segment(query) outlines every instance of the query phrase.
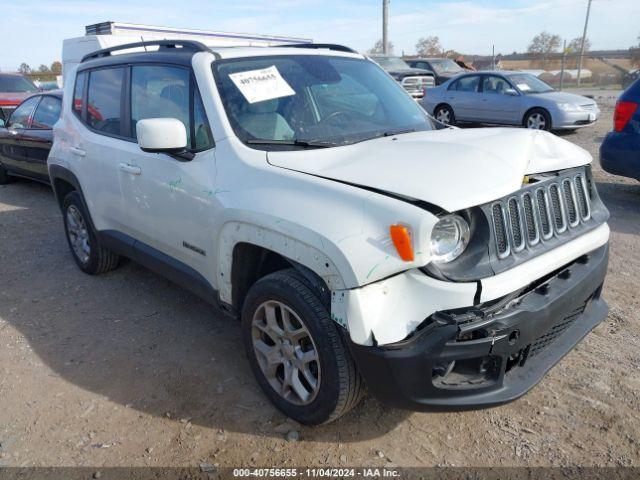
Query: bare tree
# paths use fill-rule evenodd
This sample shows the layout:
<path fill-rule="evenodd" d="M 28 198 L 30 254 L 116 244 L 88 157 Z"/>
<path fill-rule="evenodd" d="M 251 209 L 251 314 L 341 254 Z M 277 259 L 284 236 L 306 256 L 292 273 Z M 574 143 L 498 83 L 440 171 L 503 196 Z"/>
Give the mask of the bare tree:
<path fill-rule="evenodd" d="M 28 74 L 32 72 L 32 71 L 31 67 L 27 64 L 25 63 L 23 63 L 19 66 L 18 71 L 19 73 L 24 74 Z"/>
<path fill-rule="evenodd" d="M 379 39 L 369 51 L 368 49 L 368 54 L 374 55 L 379 54 L 383 54 L 384 52 L 383 43 L 382 39 Z M 393 54 L 394 48 L 394 46 L 392 42 L 388 42 L 388 50 L 389 54 Z"/>
<path fill-rule="evenodd" d="M 41 64 L 38 69 L 38 72 L 41 73 L 49 73 L 50 71 L 48 66 L 43 64 Z"/>
<path fill-rule="evenodd" d="M 432 56 L 441 55 L 443 50 L 438 37 L 436 36 L 429 36 L 427 37 L 423 37 L 419 39 L 416 45 L 416 51 L 419 56 Z"/>
<path fill-rule="evenodd" d="M 635 67 L 640 67 L 640 36 L 639 34 L 637 40 L 638 38 L 639 43 L 637 47 L 632 47 L 629 49 L 631 64 Z"/>
<path fill-rule="evenodd" d="M 578 56 L 580 55 L 581 47 L 582 37 L 577 37 L 571 40 L 567 46 L 568 52 L 571 56 L 575 58 L 575 61 L 571 62 L 574 66 L 574 68 L 577 68 L 578 62 Z M 585 53 L 589 51 L 591 47 L 591 41 L 587 38 L 585 38 L 584 49 Z"/>
<path fill-rule="evenodd" d="M 528 48 L 529 53 L 540 59 L 543 69 L 549 55 L 557 52 L 560 46 L 561 36 L 544 31 L 535 36 L 532 40 Z"/>

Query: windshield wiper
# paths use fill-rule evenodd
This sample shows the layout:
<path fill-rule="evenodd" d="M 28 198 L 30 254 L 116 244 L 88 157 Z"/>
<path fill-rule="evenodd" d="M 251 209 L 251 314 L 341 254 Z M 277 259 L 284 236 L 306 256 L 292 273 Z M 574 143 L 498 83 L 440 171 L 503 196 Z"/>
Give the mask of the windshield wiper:
<path fill-rule="evenodd" d="M 316 141 L 310 140 L 309 141 L 296 139 L 291 140 L 263 139 L 250 139 L 246 141 L 247 144 L 256 145 L 273 145 L 298 146 L 306 148 L 327 148 L 336 146 L 336 144 Z"/>

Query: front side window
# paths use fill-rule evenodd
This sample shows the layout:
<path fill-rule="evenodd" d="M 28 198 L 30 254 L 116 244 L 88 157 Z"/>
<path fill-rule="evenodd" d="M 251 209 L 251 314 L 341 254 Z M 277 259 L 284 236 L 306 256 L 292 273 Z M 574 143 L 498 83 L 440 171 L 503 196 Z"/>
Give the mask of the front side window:
<path fill-rule="evenodd" d="M 452 84 L 450 89 L 462 92 L 469 92 L 474 93 L 478 91 L 479 82 L 480 78 L 477 74 L 472 76 L 462 77 Z"/>
<path fill-rule="evenodd" d="M 50 96 L 44 96 L 38 106 L 32 120 L 31 128 L 38 129 L 51 129 L 58 120 L 60 116 L 61 108 L 61 102 L 58 98 Z"/>
<path fill-rule="evenodd" d="M 35 96 L 23 102 L 12 114 L 7 125 L 9 127 L 16 129 L 23 129 L 28 128 L 29 120 L 40 98 L 41 97 Z"/>
<path fill-rule="evenodd" d="M 38 91 L 34 84 L 30 81 L 22 76 L 16 75 L 0 75 L 0 92 L 14 93 L 29 92 L 29 93 Z"/>
<path fill-rule="evenodd" d="M 133 135 L 136 139 L 136 125 L 139 120 L 151 118 L 174 118 L 179 120 L 184 124 L 186 131 L 190 132 L 189 109 L 189 89 L 190 73 L 188 69 L 166 66 L 134 66 L 132 70 L 131 89 L 131 118 Z"/>
<path fill-rule="evenodd" d="M 502 77 L 492 75 L 484 76 L 483 83 L 483 93 L 490 94 L 497 94 L 506 95 L 507 90 L 512 88 L 510 84 Z"/>
<path fill-rule="evenodd" d="M 359 59 L 319 55 L 284 55 L 253 58 L 231 59 L 214 62 L 213 69 L 226 112 L 236 134 L 243 142 L 253 145 L 266 145 L 268 150 L 278 144 L 297 148 L 344 145 L 382 136 L 433 129 L 425 112 L 401 87 L 373 62 Z M 271 85 L 261 85 L 262 80 L 277 77 L 283 79 Z M 257 82 L 247 87 L 242 82 Z"/>
<path fill-rule="evenodd" d="M 121 94 L 124 76 L 124 68 L 108 68 L 106 69 L 95 70 L 90 73 L 87 101 L 87 122 L 90 127 L 100 132 L 112 135 L 121 135 Z"/>

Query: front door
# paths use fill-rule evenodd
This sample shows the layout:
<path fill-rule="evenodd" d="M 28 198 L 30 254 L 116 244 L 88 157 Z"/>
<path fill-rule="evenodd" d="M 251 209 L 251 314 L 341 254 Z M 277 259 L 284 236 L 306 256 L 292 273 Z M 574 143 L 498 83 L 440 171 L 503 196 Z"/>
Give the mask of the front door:
<path fill-rule="evenodd" d="M 504 77 L 496 75 L 483 75 L 479 106 L 479 120 L 487 123 L 506 124 L 520 124 L 521 96 Z"/>
<path fill-rule="evenodd" d="M 460 78 L 451 84 L 445 95 L 445 101 L 451 105 L 454 111 L 454 114 L 457 120 L 477 121 L 479 115 L 478 111 L 480 75 L 468 75 Z"/>
<path fill-rule="evenodd" d="M 191 69 L 175 66 L 157 65 L 131 67 L 131 123 L 133 141 L 136 137 L 135 126 L 138 121 L 148 118 L 176 118 L 184 123 L 188 134 L 188 149 L 197 153 L 192 161 L 182 161 L 167 154 L 145 153 L 133 142 L 128 144 L 119 164 L 123 201 L 127 211 L 128 230 L 133 237 L 148 246 L 191 267 L 210 280 L 207 262 L 213 255 L 213 239 L 207 226 L 212 224 L 218 211 L 216 193 L 211 189 L 215 182 L 215 160 L 212 137 L 200 97 L 191 76 Z"/>
<path fill-rule="evenodd" d="M 28 174 L 27 165 L 26 151 L 23 144 L 23 137 L 25 132 L 28 128 L 34 111 L 40 99 L 39 95 L 24 101 L 11 115 L 5 127 L 0 129 L 0 163 L 9 169 L 18 173 Z"/>

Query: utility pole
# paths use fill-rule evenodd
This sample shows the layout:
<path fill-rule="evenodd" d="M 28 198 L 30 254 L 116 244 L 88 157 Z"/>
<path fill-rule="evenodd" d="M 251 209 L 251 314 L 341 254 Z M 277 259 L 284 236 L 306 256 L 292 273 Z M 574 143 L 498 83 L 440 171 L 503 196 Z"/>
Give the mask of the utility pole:
<path fill-rule="evenodd" d="M 583 33 L 581 44 L 580 52 L 578 60 L 577 85 L 580 86 L 582 65 L 584 52 L 586 36 L 591 6 L 592 0 L 588 0 L 588 4 Z"/>
<path fill-rule="evenodd" d="M 383 52 L 385 55 L 389 54 L 388 28 L 388 14 L 389 4 L 390 0 L 382 0 L 383 6 L 383 19 L 382 32 Z"/>
<path fill-rule="evenodd" d="M 562 91 L 563 89 L 564 81 L 565 61 L 567 53 L 566 40 L 565 38 L 564 42 L 562 55 L 561 64 L 560 82 L 559 86 L 559 90 Z"/>

